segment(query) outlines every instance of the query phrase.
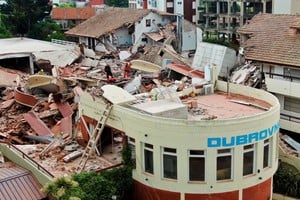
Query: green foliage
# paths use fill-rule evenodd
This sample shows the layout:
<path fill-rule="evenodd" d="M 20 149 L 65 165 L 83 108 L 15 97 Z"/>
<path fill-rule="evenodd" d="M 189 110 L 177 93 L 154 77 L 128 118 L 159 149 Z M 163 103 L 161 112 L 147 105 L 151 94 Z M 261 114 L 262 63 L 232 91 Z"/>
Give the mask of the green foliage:
<path fill-rule="evenodd" d="M 128 7 L 128 0 L 106 0 L 106 4 L 110 6 L 117 7 Z"/>
<path fill-rule="evenodd" d="M 99 174 L 93 172 L 77 174 L 72 175 L 72 176 L 55 179 L 54 182 L 48 184 L 42 189 L 48 194 L 55 199 L 60 200 L 98 200 L 107 200 L 111 199 L 113 195 L 118 196 L 118 199 L 122 199 L 131 189 L 133 180 L 132 182 L 131 168 L 126 166 L 118 168 L 103 172 Z"/>
<path fill-rule="evenodd" d="M 134 164 L 132 159 L 131 156 L 131 150 L 129 146 L 130 145 L 127 145 L 123 148 L 122 153 L 122 157 L 124 165 L 129 167 L 133 167 L 133 163 Z"/>
<path fill-rule="evenodd" d="M 300 198 L 300 172 L 294 167 L 293 166 L 283 162 L 281 162 L 273 178 L 273 190 L 274 192 L 289 196 L 294 197 Z"/>
<path fill-rule="evenodd" d="M 124 166 L 124 167 L 112 169 L 113 170 L 107 171 L 102 173 L 103 177 L 110 180 L 113 180 L 113 185 L 115 189 L 116 187 L 115 195 L 119 196 L 117 197 L 122 197 L 127 193 L 129 193 L 132 188 L 133 181 L 132 178 L 132 168 L 127 166 Z"/>
<path fill-rule="evenodd" d="M 83 192 L 79 186 L 79 184 L 70 177 L 61 177 L 63 178 L 58 178 L 54 180 L 54 182 L 47 184 L 43 187 L 43 191 L 49 194 L 55 199 L 62 200 L 69 200 L 72 196 L 73 200 L 75 197 L 81 199 L 82 199 L 82 196 Z"/>
<path fill-rule="evenodd" d="M 75 3 L 73 2 L 71 3 L 62 3 L 58 5 L 58 7 L 63 8 L 67 8 L 76 7 Z"/>
<path fill-rule="evenodd" d="M 61 29 L 60 25 L 59 25 L 52 20 L 50 19 L 42 21 L 41 21 L 35 24 L 31 30 L 28 34 L 28 36 L 35 39 L 51 41 L 51 39 L 59 39 L 63 40 L 66 38 L 61 30 Z"/>
<path fill-rule="evenodd" d="M 4 14 L 3 16 L 0 12 L 0 20 L 1 18 L 0 23 L 0 38 L 7 38 L 11 37 L 11 34 L 8 27 L 6 26 L 5 21 L 7 18 Z"/>
<path fill-rule="evenodd" d="M 10 29 L 13 35 L 21 34 L 22 35 L 26 34 L 30 31 L 32 26 L 37 22 L 42 20 L 45 16 L 49 15 L 51 8 L 48 4 L 50 2 L 47 0 L 6 0 L 7 4 L 3 5 L 1 8 L 1 12 L 7 15 L 8 19 L 6 25 L 10 25 Z"/>

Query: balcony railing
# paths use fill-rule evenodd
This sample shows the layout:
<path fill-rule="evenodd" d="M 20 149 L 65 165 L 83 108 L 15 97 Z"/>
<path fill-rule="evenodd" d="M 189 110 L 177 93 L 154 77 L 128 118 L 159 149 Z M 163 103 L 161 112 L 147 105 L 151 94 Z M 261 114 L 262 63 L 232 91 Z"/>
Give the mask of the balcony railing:
<path fill-rule="evenodd" d="M 291 122 L 293 122 L 300 123 L 300 118 L 298 117 L 296 117 L 289 115 L 281 113 L 280 116 L 281 119 L 287 120 Z"/>
<path fill-rule="evenodd" d="M 281 77 L 285 79 L 286 81 L 287 79 L 290 80 L 292 83 L 294 79 L 295 80 L 300 81 L 300 77 L 298 77 L 287 75 L 280 74 L 274 73 L 265 72 L 266 75 L 268 75 L 268 77 L 273 79 L 274 75 L 276 77 Z"/>
<path fill-rule="evenodd" d="M 33 163 L 38 170 L 44 173 L 45 173 L 51 177 L 54 178 L 54 175 L 51 173 L 46 169 L 34 160 L 27 155 L 20 149 L 14 145 L 10 143 L 6 143 L 0 142 L 1 145 L 1 143 L 6 145 L 11 149 L 14 151 L 15 151 L 21 154 L 22 158 L 27 160 Z"/>

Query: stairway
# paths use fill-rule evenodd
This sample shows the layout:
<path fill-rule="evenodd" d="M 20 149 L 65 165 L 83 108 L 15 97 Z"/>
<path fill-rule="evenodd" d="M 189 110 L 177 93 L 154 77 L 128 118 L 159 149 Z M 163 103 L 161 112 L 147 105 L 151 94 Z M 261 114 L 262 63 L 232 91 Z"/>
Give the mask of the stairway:
<path fill-rule="evenodd" d="M 106 106 L 99 120 L 98 121 L 96 126 L 89 140 L 84 152 L 78 165 L 76 171 L 77 174 L 82 172 L 84 169 L 88 159 L 94 151 L 96 148 L 96 146 L 100 138 L 111 110 L 113 105 L 113 104 L 109 102 L 105 99 L 103 99 L 106 105 Z"/>

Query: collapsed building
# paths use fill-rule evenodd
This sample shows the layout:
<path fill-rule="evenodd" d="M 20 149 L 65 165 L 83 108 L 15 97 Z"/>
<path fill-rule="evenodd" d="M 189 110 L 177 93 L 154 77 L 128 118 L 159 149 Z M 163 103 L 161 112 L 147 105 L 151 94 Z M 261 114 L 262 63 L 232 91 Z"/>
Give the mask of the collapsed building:
<path fill-rule="evenodd" d="M 136 199 L 196 199 L 200 198 L 265 199 L 272 197 L 272 176 L 276 171 L 278 163 L 277 145 L 278 137 L 279 104 L 276 98 L 264 91 L 224 82 L 217 79 L 218 66 L 212 65 L 201 66 L 203 70 L 186 65 L 186 60 L 179 56 L 174 56 L 183 63 L 167 63 L 163 66 L 139 59 L 131 59 L 130 77 L 124 77 L 124 62 L 115 58 L 120 55 L 120 51 L 112 58 L 104 56 L 98 59 L 88 59 L 86 55 L 80 56 L 71 63 L 63 66 L 51 66 L 51 70 L 39 70 L 33 75 L 2 67 L 1 72 L 9 83 L 2 83 L 1 104 L 1 151 L 4 155 L 4 161 L 10 160 L 31 171 L 42 185 L 58 177 L 85 171 L 99 171 L 122 165 L 121 152 L 125 144 L 130 146 L 135 167 L 133 173 L 135 188 L 134 195 Z M 104 67 L 110 65 L 115 81 L 108 81 Z M 174 50 L 164 51 L 171 56 L 177 55 Z"/>
<path fill-rule="evenodd" d="M 19 45 L 16 49 L 7 47 L 0 63 L 6 68 L 1 68 L 0 75 L 6 78 L 1 79 L 1 122 L 0 149 L 4 156 L 3 162 L 12 161 L 33 173 L 42 186 L 57 177 L 88 171 L 101 171 L 122 165 L 121 153 L 124 146 L 129 145 L 135 165 L 133 176 L 135 186 L 134 199 L 184 199 L 189 200 L 202 198 L 255 199 L 268 199 L 272 197 L 272 177 L 277 168 L 278 162 L 277 148 L 279 125 L 279 102 L 268 92 L 217 80 L 228 78 L 229 72 L 236 63 L 235 51 L 226 47 L 200 42 L 199 30 L 176 21 L 176 26 L 172 21 L 173 15 L 160 15 L 157 11 L 143 10 L 112 9 L 106 12 L 106 20 L 96 20 L 97 16 L 68 31 L 69 36 L 77 37 L 81 44 L 69 43 L 65 46 L 47 43 L 48 49 L 38 49 L 46 44 L 29 43 L 30 39 L 20 38 L 0 41 L 9 45 L 14 39 Z M 9 61 L 4 56 L 15 53 L 26 54 L 29 59 Z M 176 35 L 176 31 L 182 24 L 185 35 Z M 125 77 L 125 64 L 131 62 L 130 72 Z M 112 24 L 107 29 L 95 28 L 104 23 Z M 125 14 L 114 24 L 116 12 Z M 108 65 L 113 79 L 109 79 L 105 69 Z M 188 38 L 192 38 L 192 46 L 185 45 Z M 238 73 L 233 80 L 242 82 Z M 26 43 L 29 48 L 26 52 L 22 49 Z"/>

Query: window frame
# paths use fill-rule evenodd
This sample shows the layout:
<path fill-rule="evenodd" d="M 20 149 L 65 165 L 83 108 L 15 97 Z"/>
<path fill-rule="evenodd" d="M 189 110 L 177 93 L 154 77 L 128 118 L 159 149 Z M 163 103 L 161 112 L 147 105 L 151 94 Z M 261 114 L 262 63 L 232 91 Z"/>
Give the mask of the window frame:
<path fill-rule="evenodd" d="M 271 139 L 269 138 L 267 139 L 265 139 L 263 145 L 263 169 L 268 168 L 271 166 Z M 266 146 L 268 151 L 266 155 Z M 265 156 L 267 156 L 267 162 L 265 157 Z"/>
<path fill-rule="evenodd" d="M 130 150 L 132 163 L 133 165 L 134 170 L 136 167 L 136 149 L 135 138 L 129 137 L 128 138 L 128 146 Z"/>
<path fill-rule="evenodd" d="M 231 148 L 225 148 L 223 149 L 219 149 L 217 150 L 216 163 L 216 179 L 217 181 L 221 181 L 232 180 L 233 176 L 233 149 Z M 218 159 L 221 158 L 227 157 L 229 156 L 230 158 L 230 170 L 229 168 L 230 177 L 228 178 L 224 177 L 226 178 L 217 177 L 219 176 L 219 174 L 222 176 L 226 176 L 226 173 L 225 175 L 220 173 L 217 172 L 220 170 L 220 168 L 218 171 Z M 219 154 L 219 151 L 226 151 L 229 150 L 229 152 L 220 152 Z M 222 170 L 226 170 L 224 169 L 222 169 Z"/>
<path fill-rule="evenodd" d="M 254 144 L 248 144 L 250 145 L 245 145 L 243 148 L 243 176 L 247 176 L 252 175 L 255 173 L 256 167 L 255 169 L 256 157 L 256 145 Z M 252 152 L 252 164 L 251 162 L 252 172 L 250 173 L 245 173 L 245 154 L 249 153 Z M 247 148 L 248 147 L 250 148 Z"/>
<path fill-rule="evenodd" d="M 177 180 L 178 178 L 178 162 L 177 153 L 177 149 L 175 148 L 162 147 L 162 176 L 164 179 L 168 179 Z M 174 156 L 175 158 L 176 164 L 174 169 L 176 170 L 176 175 L 172 177 L 173 176 L 168 176 L 164 173 L 166 173 L 165 168 L 165 156 L 172 156 L 170 157 Z M 176 152 L 166 151 L 167 150 L 172 150 Z"/>
<path fill-rule="evenodd" d="M 145 173 L 152 174 L 153 176 L 154 172 L 154 150 L 153 152 L 154 148 L 153 145 L 148 143 L 144 143 L 143 148 L 143 165 L 144 169 L 143 169 Z M 148 169 L 147 164 L 149 163 L 145 163 L 149 160 L 147 159 L 146 158 L 146 151 L 149 152 L 153 153 L 152 154 L 152 167 L 151 165 Z"/>
<path fill-rule="evenodd" d="M 205 180 L 206 164 L 206 154 L 205 150 L 200 150 L 192 149 L 188 151 L 188 177 L 190 182 L 205 182 L 206 178 Z M 203 158 L 203 161 L 202 161 L 204 166 L 203 167 L 202 172 L 198 172 L 203 174 L 203 178 L 198 179 L 200 180 L 195 180 L 197 179 L 196 177 L 193 181 L 191 178 L 192 174 L 191 176 L 191 158 L 196 158 L 197 160 L 197 158 L 202 160 Z M 201 153 L 197 154 L 191 154 L 192 151 L 201 151 Z"/>
<path fill-rule="evenodd" d="M 145 22 L 145 26 L 147 27 L 151 27 L 151 19 L 146 19 Z"/>

